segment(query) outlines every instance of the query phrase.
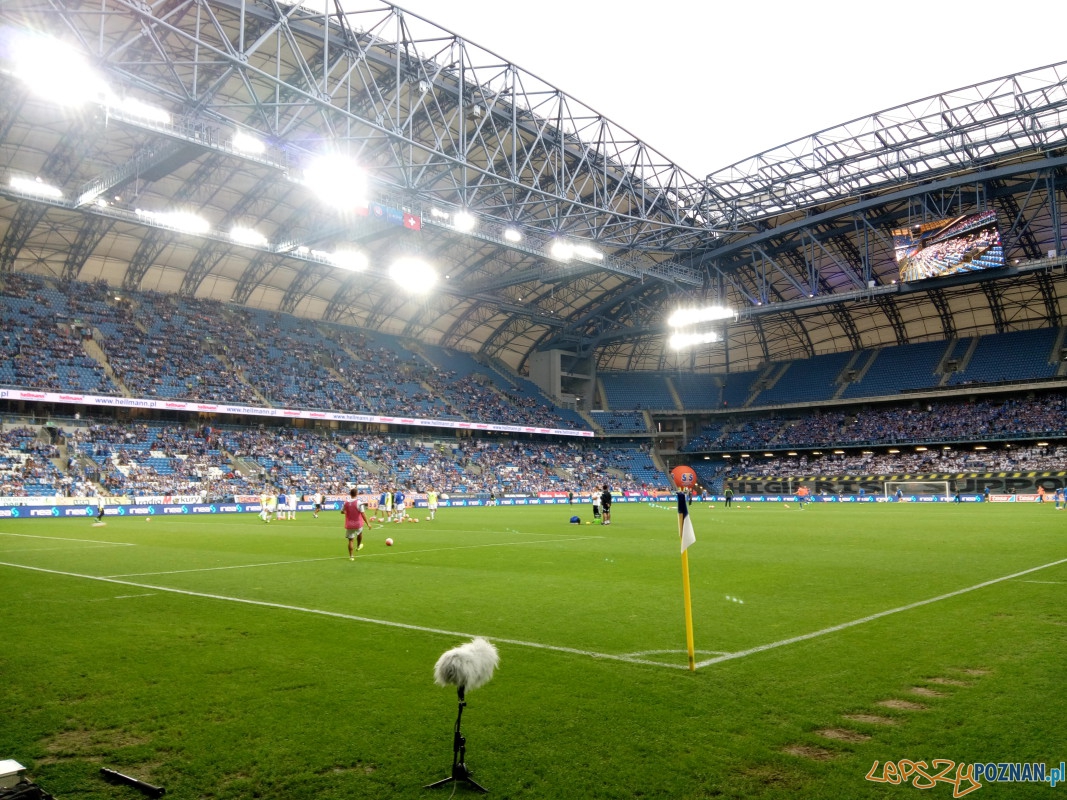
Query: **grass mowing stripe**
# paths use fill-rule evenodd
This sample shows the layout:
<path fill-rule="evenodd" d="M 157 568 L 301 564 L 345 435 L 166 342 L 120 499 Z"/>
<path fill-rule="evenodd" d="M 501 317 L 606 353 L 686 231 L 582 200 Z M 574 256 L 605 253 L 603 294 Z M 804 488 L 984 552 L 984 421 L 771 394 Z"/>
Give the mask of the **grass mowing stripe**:
<path fill-rule="evenodd" d="M 342 559 L 347 556 L 332 556 L 320 558 L 236 565 L 156 572 L 129 573 L 106 576 L 112 578 L 119 578 L 204 572 L 309 563 Z M 428 548 L 402 552 L 364 554 L 359 558 L 392 557 L 398 557 L 404 555 L 420 555 L 424 553 L 446 551 L 534 544 L 546 544 L 541 541 L 532 541 L 528 542 L 509 542 L 434 548 Z M 563 542 L 599 539 L 604 537 L 574 537 L 576 538 L 557 540 Z"/>
<path fill-rule="evenodd" d="M 109 542 L 101 540 L 92 540 L 62 537 L 33 535 L 27 534 L 19 534 L 0 531 L 0 535 L 24 538 L 39 539 L 45 539 L 69 542 L 75 542 L 112 545 L 117 546 L 137 546 L 133 543 L 123 542 Z"/>
<path fill-rule="evenodd" d="M 268 608 L 299 612 L 420 632 L 465 638 L 481 635 L 440 629 L 298 606 L 174 588 L 140 583 L 108 577 L 96 576 L 5 562 L 0 562 L 0 566 L 22 569 L 43 573 L 103 582 L 200 598 L 218 600 Z M 676 665 L 622 655 L 609 654 L 575 648 L 507 638 L 491 637 L 495 643 L 509 644 L 524 647 L 645 665 L 686 670 L 689 666 L 681 664 Z"/>
<path fill-rule="evenodd" d="M 121 578 L 155 576 L 206 572 L 241 569 L 309 563 L 336 560 L 348 557 L 346 556 L 333 556 L 309 559 L 301 559 L 277 562 L 266 562 L 247 564 L 165 571 L 115 574 L 102 577 L 108 578 Z"/>
<path fill-rule="evenodd" d="M 2 552 L 6 555 L 12 553 L 33 553 L 56 552 L 72 552 L 72 548 L 66 547 L 42 547 L 40 548 L 27 548 L 5 549 Z M 101 549 L 111 547 L 130 546 L 124 543 L 110 543 L 106 544 L 92 545 L 76 548 L 76 552 L 80 553 L 88 550 Z"/>
<path fill-rule="evenodd" d="M 878 613 L 813 632 L 702 661 L 697 663 L 697 667 L 708 666 L 725 661 L 744 657 L 768 650 L 833 633 L 873 621 L 887 616 L 906 611 L 958 596 L 1054 566 L 1067 563 L 1067 558 L 990 580 L 968 587 Z"/>

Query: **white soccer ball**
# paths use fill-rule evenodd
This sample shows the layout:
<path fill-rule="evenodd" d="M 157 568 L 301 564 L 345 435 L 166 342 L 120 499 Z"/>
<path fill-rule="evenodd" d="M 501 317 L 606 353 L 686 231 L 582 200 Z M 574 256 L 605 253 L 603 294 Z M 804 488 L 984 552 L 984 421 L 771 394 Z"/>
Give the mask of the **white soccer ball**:
<path fill-rule="evenodd" d="M 393 539 L 388 537 L 385 541 L 386 546 L 392 546 L 393 544 Z"/>
<path fill-rule="evenodd" d="M 151 522 L 152 518 L 149 516 L 150 517 L 146 517 L 145 520 L 147 522 Z"/>

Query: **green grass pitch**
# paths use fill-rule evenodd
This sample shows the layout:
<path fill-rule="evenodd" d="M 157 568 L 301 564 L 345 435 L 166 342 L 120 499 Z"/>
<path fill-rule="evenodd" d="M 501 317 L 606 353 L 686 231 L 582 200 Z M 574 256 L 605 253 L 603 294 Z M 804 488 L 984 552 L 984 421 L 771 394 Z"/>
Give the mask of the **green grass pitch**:
<path fill-rule="evenodd" d="M 952 798 L 953 786 L 878 783 L 865 779 L 875 761 L 1036 762 L 1058 765 L 1067 755 L 1063 659 L 1067 642 L 1067 514 L 1046 506 L 925 504 L 693 506 L 697 542 L 689 552 L 697 670 L 688 671 L 676 513 L 670 507 L 616 504 L 612 526 L 586 525 L 588 506 L 441 509 L 435 522 L 376 527 L 354 562 L 349 561 L 338 512 L 265 525 L 256 517 L 112 519 L 102 528 L 85 521 L 0 521 L 0 759 L 15 758 L 58 799 L 137 798 L 134 789 L 104 783 L 98 773 L 105 766 L 161 786 L 174 798 L 447 798 L 453 790 L 422 787 L 450 773 L 457 694 L 433 684 L 432 666 L 441 653 L 475 635 L 487 636 L 500 650 L 501 664 L 490 684 L 468 694 L 463 718 L 467 767 L 492 796 L 512 798 Z M 985 784 L 970 797 L 1048 797 L 1048 784 Z"/>

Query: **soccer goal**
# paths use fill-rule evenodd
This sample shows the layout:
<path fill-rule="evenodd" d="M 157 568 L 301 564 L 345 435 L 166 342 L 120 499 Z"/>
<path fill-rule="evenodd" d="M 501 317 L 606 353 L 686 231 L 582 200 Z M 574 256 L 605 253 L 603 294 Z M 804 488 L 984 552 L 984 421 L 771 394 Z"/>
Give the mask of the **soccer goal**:
<path fill-rule="evenodd" d="M 903 498 L 930 496 L 939 496 L 950 500 L 952 496 L 951 481 L 945 481 L 929 480 L 927 481 L 890 481 L 884 482 L 885 497 L 890 500 L 895 498 L 899 489 Z"/>

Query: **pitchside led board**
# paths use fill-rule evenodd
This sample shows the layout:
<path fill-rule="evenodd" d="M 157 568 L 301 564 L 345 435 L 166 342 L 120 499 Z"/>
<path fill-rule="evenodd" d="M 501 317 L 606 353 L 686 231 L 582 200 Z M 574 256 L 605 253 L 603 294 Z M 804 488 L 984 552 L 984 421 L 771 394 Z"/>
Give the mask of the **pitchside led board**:
<path fill-rule="evenodd" d="M 680 465 L 672 469 L 671 476 L 677 488 L 682 490 L 686 490 L 694 488 L 697 482 L 697 477 L 695 472 L 691 467 Z"/>
<path fill-rule="evenodd" d="M 898 262 L 900 281 L 907 282 L 1003 267 L 1005 263 L 995 210 L 918 224 L 892 231 L 896 258 Z"/>

